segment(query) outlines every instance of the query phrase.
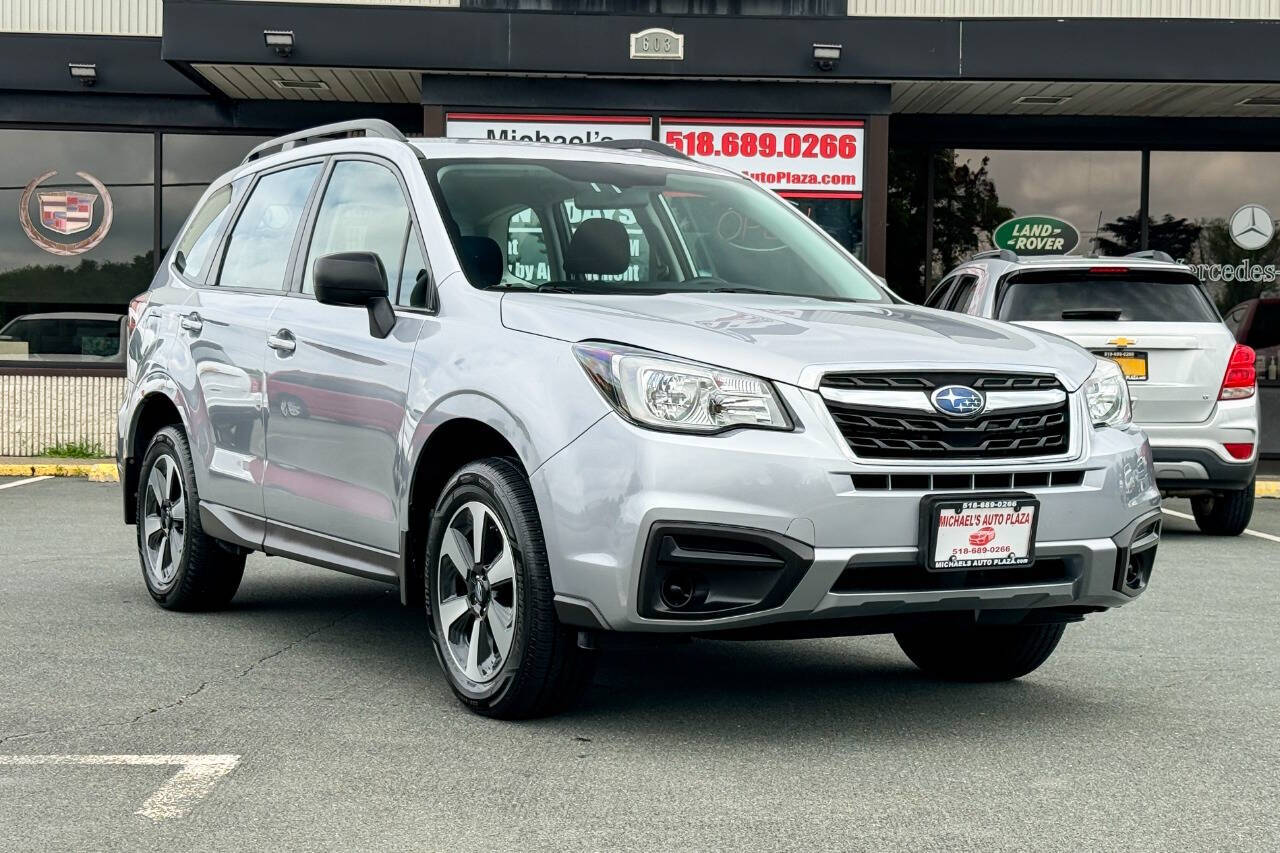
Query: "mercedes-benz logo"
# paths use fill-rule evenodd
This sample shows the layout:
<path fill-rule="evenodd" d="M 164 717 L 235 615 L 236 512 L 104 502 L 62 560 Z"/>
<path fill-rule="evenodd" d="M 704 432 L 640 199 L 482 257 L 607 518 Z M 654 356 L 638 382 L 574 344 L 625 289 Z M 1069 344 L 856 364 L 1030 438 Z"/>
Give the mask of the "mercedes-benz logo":
<path fill-rule="evenodd" d="M 1240 248 L 1251 251 L 1263 248 L 1271 241 L 1275 231 L 1275 225 L 1268 210 L 1260 205 L 1251 203 L 1241 206 L 1232 216 L 1229 222 L 1230 237 Z"/>

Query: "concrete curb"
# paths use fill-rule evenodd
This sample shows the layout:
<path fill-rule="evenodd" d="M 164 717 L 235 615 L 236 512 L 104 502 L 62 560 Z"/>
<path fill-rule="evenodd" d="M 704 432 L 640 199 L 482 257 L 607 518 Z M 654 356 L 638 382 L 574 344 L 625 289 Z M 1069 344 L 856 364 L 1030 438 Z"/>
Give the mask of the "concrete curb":
<path fill-rule="evenodd" d="M 41 476 L 86 478 L 95 482 L 118 482 L 118 473 L 114 463 L 87 462 L 83 463 L 71 462 L 49 462 L 41 461 L 30 463 L 0 463 L 0 476 L 23 477 L 37 477 Z"/>
<path fill-rule="evenodd" d="M 1273 498 L 1280 499 L 1280 480 L 1274 479 L 1258 480 L 1255 487 L 1255 496 L 1261 498 Z"/>

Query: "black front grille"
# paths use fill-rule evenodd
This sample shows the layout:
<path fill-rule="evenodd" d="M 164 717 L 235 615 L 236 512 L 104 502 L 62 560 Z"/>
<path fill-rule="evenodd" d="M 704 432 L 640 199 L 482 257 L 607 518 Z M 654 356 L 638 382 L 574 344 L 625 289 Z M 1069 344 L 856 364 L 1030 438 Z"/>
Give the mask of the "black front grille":
<path fill-rule="evenodd" d="M 972 372 L 923 372 L 843 373 L 826 374 L 822 382 L 823 387 L 842 389 L 865 389 L 902 391 L 919 390 L 929 391 L 946 385 L 959 384 L 987 392 L 994 391 L 1009 391 L 1062 389 L 1060 382 L 1052 375 L 1030 374 L 978 373 Z"/>
<path fill-rule="evenodd" d="M 915 410 L 824 401 L 844 438 L 857 456 L 875 459 L 971 459 L 1043 457 L 1064 453 L 1068 449 L 1069 427 L 1069 399 L 1054 404 L 1007 409 L 966 419 Z M 924 393 L 949 384 L 965 385 L 985 392 L 1000 391 L 1014 392 L 1062 389 L 1055 377 L 1038 375 L 953 373 L 887 374 L 832 374 L 824 378 L 822 387 L 843 390 L 918 391 Z"/>

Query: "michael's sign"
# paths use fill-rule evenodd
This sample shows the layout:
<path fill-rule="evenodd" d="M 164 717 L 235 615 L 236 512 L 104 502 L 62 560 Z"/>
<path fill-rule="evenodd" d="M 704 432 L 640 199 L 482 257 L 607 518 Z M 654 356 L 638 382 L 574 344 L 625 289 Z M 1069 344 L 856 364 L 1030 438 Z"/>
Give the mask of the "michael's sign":
<path fill-rule="evenodd" d="M 569 144 L 589 144 L 616 139 L 651 139 L 651 120 L 646 116 L 599 116 L 577 115 L 448 113 L 446 117 L 446 136 L 457 138 L 476 138 L 503 141 L 535 142 Z"/>

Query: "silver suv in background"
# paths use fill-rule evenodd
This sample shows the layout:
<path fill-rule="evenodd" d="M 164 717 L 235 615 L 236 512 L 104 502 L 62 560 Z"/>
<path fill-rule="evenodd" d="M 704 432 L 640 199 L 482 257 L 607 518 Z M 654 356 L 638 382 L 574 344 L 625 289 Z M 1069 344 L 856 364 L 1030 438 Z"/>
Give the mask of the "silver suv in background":
<path fill-rule="evenodd" d="M 1159 487 L 1166 495 L 1190 497 L 1198 527 L 1207 534 L 1238 535 L 1246 528 L 1252 514 L 1259 447 L 1259 421 L 1254 350 L 1236 341 L 1192 270 L 1161 252 L 1145 252 L 1121 257 L 1019 256 L 1007 249 L 981 253 L 947 274 L 927 298 L 926 304 L 976 316 L 992 318 L 1057 334 L 1117 363 L 1125 374 L 1133 404 L 1133 419 L 1150 438 Z"/>
<path fill-rule="evenodd" d="M 355 122 L 304 132 L 263 144 L 205 192 L 146 293 L 129 306 L 128 389 L 120 411 L 118 452 L 126 521 L 137 525 L 142 578 L 156 603 L 171 609 L 224 607 L 235 595 L 250 551 L 277 554 L 398 586 L 403 603 L 424 608 L 435 653 L 456 696 L 477 713 L 507 718 L 546 714 L 571 702 L 588 682 L 596 648 L 614 632 L 741 638 L 893 633 L 912 662 L 940 678 L 1000 680 L 1023 676 L 1048 659 L 1070 621 L 1132 601 L 1150 579 L 1161 523 L 1148 443 L 1130 421 L 1130 398 L 1119 367 L 1057 336 L 902 304 L 832 239 L 783 200 L 745 179 L 640 140 L 584 147 L 405 138 L 385 122 Z"/>

